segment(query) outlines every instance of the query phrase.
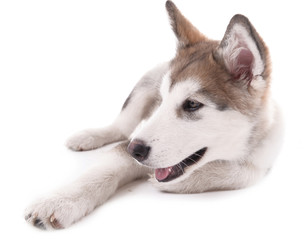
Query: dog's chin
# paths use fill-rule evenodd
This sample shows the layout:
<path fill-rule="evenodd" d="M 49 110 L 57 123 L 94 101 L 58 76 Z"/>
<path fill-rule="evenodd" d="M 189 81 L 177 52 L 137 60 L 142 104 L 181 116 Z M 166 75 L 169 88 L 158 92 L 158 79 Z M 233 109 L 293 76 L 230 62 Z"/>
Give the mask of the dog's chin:
<path fill-rule="evenodd" d="M 201 160 L 207 150 L 207 147 L 203 147 L 205 148 L 200 149 L 177 164 L 176 165 L 165 168 L 156 168 L 155 171 L 155 179 L 159 182 L 166 183 L 164 182 L 169 182 L 180 177 L 181 176 L 187 171 L 187 168 L 195 164 Z"/>

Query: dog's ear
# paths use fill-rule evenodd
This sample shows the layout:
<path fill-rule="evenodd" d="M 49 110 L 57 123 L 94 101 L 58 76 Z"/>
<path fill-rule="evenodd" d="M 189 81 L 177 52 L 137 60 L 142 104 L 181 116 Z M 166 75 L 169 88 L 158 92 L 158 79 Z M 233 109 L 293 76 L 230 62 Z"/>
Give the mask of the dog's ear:
<path fill-rule="evenodd" d="M 225 34 L 217 50 L 217 55 L 224 63 L 226 67 L 234 79 L 242 81 L 246 81 L 249 85 L 253 79 L 257 76 L 262 76 L 265 80 L 269 74 L 268 51 L 263 41 L 258 34 L 255 29 L 246 17 L 242 15 L 235 15 L 231 20 L 228 26 Z"/>
<path fill-rule="evenodd" d="M 204 41 L 207 39 L 204 35 L 200 33 L 200 31 L 191 24 L 181 13 L 174 3 L 170 1 L 166 1 L 166 9 L 167 9 L 171 24 L 173 30 L 179 42 L 179 47 L 187 47 L 199 42 Z"/>

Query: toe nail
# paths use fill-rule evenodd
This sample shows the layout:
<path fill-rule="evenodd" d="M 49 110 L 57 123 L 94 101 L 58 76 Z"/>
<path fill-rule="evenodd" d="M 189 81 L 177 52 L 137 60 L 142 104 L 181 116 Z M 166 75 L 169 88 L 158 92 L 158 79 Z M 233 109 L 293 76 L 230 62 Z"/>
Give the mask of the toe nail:
<path fill-rule="evenodd" d="M 53 228 L 56 229 L 62 229 L 63 227 L 55 217 L 54 214 L 50 217 L 50 222 Z"/>
<path fill-rule="evenodd" d="M 25 216 L 25 219 L 26 221 L 32 217 L 32 214 L 29 214 Z"/>
<path fill-rule="evenodd" d="M 43 221 L 38 218 L 36 218 L 33 223 L 34 225 L 35 226 L 41 229 L 46 229 L 44 224 Z"/>
<path fill-rule="evenodd" d="M 50 222 L 53 223 L 55 219 L 54 213 L 50 218 Z"/>

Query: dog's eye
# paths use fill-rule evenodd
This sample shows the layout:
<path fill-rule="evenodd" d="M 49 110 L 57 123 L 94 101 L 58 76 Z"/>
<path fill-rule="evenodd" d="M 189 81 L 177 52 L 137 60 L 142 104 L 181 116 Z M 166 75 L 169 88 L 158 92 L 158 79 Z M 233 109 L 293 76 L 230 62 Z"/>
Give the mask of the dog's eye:
<path fill-rule="evenodd" d="M 195 111 L 199 109 L 203 106 L 203 104 L 194 100 L 191 100 L 189 99 L 185 101 L 183 105 L 183 107 L 184 111 L 191 112 Z"/>

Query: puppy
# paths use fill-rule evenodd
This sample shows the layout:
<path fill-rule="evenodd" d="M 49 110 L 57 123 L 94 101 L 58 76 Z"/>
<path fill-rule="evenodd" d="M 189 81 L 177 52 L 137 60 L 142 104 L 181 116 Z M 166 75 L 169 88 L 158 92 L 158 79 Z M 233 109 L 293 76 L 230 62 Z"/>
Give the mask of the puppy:
<path fill-rule="evenodd" d="M 277 144 L 279 128 L 279 114 L 275 105 L 270 96 L 270 77 L 271 69 L 269 53 L 265 43 L 247 18 L 241 15 L 235 15 L 231 20 L 221 41 L 211 40 L 198 31 L 181 13 L 171 1 L 167 1 L 166 6 L 173 30 L 178 40 L 176 56 L 170 61 L 159 65 L 145 74 L 135 87 L 125 102 L 121 112 L 113 124 L 106 128 L 85 130 L 67 140 L 67 147 L 76 151 L 84 151 L 99 148 L 110 143 L 121 142 L 102 156 L 111 160 L 107 166 L 94 167 L 70 185 L 63 188 L 55 193 L 32 204 L 26 211 L 25 218 L 35 226 L 45 229 L 57 228 L 66 228 L 92 211 L 107 200 L 120 187 L 136 179 L 145 177 L 149 174 L 154 185 L 162 191 L 178 193 L 199 193 L 212 190 L 240 189 L 251 185 L 264 176 L 271 167 L 277 151 L 273 146 Z"/>

